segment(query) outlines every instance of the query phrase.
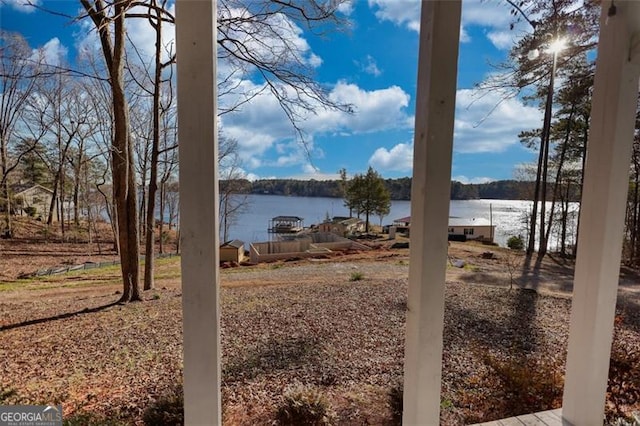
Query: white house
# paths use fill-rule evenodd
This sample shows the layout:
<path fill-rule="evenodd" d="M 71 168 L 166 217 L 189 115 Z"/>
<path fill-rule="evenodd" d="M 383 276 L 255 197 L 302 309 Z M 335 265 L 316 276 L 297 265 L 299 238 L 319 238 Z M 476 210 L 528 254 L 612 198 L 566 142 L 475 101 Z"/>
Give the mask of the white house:
<path fill-rule="evenodd" d="M 558 418 L 546 424 L 588 426 L 601 426 L 603 421 L 621 254 L 631 148 L 634 132 L 640 71 L 640 1 L 616 0 L 602 2 L 599 42 L 593 93 L 578 245 L 562 409 Z M 183 318 L 184 411 L 186 425 L 221 425 L 221 376 L 219 272 L 218 177 L 217 87 L 216 82 L 217 13 L 215 0 L 176 0 L 176 25 L 180 175 Z M 404 370 L 403 421 L 405 425 L 437 425 L 439 421 L 444 320 L 444 294 L 447 258 L 447 225 L 448 221 L 461 11 L 461 0 L 421 1 L 420 34 L 416 100 L 411 208 L 412 213 Z"/>
<path fill-rule="evenodd" d="M 467 240 L 476 240 L 476 239 L 493 242 L 493 240 L 495 233 L 495 225 L 492 225 L 489 220 L 482 218 L 464 218 L 450 217 L 448 223 L 448 236 L 459 236 Z"/>

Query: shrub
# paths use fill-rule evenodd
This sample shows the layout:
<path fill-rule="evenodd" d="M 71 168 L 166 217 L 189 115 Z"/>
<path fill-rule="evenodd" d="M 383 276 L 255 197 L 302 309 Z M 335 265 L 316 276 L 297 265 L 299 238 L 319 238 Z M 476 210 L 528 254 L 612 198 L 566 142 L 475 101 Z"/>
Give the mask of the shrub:
<path fill-rule="evenodd" d="M 403 403 L 403 383 L 397 383 L 390 389 L 388 394 L 390 410 L 391 414 L 391 424 L 396 425 L 402 425 Z"/>
<path fill-rule="evenodd" d="M 495 395 L 495 399 L 500 399 L 505 403 L 501 416 L 505 418 L 521 414 L 546 410 L 560 406 L 562 397 L 563 383 L 562 375 L 558 366 L 552 361 L 544 358 L 530 357 L 520 354 L 514 354 L 505 358 L 501 358 L 487 353 L 483 358 L 487 365 L 491 367 L 500 383 L 498 392 L 501 396 Z"/>
<path fill-rule="evenodd" d="M 507 241 L 507 247 L 513 250 L 523 250 L 524 248 L 524 243 L 523 238 L 519 235 L 517 236 L 511 236 Z"/>
<path fill-rule="evenodd" d="M 184 405 L 183 390 L 180 385 L 167 394 L 163 396 L 149 406 L 143 413 L 143 421 L 145 425 L 149 426 L 180 425 L 184 424 Z"/>
<path fill-rule="evenodd" d="M 32 206 L 28 206 L 23 209 L 26 214 L 30 217 L 35 217 L 37 210 L 36 208 Z"/>
<path fill-rule="evenodd" d="M 350 277 L 349 281 L 359 281 L 363 279 L 364 279 L 364 273 L 363 273 L 359 271 L 355 271 L 357 272 L 352 272 Z"/>
<path fill-rule="evenodd" d="M 321 425 L 330 423 L 331 417 L 329 406 L 327 400 L 318 390 L 300 385 L 287 389 L 284 393 L 284 400 L 277 412 L 277 420 L 283 425 Z"/>

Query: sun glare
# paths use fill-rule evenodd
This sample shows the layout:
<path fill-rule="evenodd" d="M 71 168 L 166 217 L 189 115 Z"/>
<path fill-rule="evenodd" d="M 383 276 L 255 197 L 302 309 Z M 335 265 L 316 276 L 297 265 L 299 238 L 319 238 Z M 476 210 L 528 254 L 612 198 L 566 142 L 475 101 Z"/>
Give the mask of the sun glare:
<path fill-rule="evenodd" d="M 551 53 L 558 53 L 566 48 L 567 46 L 566 40 L 562 38 L 559 38 L 553 42 L 549 45 L 548 52 Z"/>

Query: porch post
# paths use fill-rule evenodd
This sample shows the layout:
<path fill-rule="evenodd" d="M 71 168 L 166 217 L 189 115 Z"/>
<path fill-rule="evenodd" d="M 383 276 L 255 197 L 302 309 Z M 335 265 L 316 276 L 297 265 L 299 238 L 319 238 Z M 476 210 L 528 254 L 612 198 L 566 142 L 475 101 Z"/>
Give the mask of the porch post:
<path fill-rule="evenodd" d="M 640 2 L 617 0 L 615 16 L 607 16 L 613 1 L 602 2 L 598 51 L 582 202 L 577 261 L 576 265 L 562 414 L 565 421 L 578 426 L 602 425 L 619 276 L 626 199 L 627 195 L 631 146 L 633 139 L 639 76 L 638 53 L 633 51 L 632 38 L 640 19 Z"/>
<path fill-rule="evenodd" d="M 216 64 L 216 0 L 176 0 L 177 77 L 178 87 L 178 129 L 179 143 L 180 221 L 183 315 L 183 339 L 184 353 L 183 364 L 185 425 L 221 425 L 220 382 L 219 305 L 218 290 L 219 284 L 218 179 L 218 163 Z"/>
<path fill-rule="evenodd" d="M 450 198 L 450 187 L 456 88 L 461 5 L 460 0 L 422 1 L 420 41 L 416 103 L 411 212 L 410 263 L 406 337 L 405 346 L 403 425 L 439 424 L 440 398 L 444 316 L 444 293 L 448 242 L 447 229 Z"/>

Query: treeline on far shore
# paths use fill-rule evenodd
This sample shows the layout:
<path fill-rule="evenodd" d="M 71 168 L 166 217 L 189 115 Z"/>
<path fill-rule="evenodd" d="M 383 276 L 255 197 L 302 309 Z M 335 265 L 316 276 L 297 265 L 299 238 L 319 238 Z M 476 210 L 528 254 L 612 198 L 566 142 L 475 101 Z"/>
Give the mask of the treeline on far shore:
<path fill-rule="evenodd" d="M 343 198 L 342 184 L 341 180 L 312 180 L 276 179 L 264 179 L 253 181 L 246 180 L 220 181 L 221 189 L 237 193 L 318 197 L 330 197 Z M 464 184 L 454 180 L 451 185 L 451 200 L 482 199 L 501 199 L 520 200 L 531 199 L 534 189 L 534 182 L 511 180 L 502 180 L 485 183 L 473 184 Z M 384 180 L 393 200 L 409 200 L 411 192 L 411 177 Z M 569 196 L 569 201 L 579 201 L 579 186 L 575 185 L 566 192 Z M 549 195 L 552 191 L 552 185 L 548 185 Z"/>

